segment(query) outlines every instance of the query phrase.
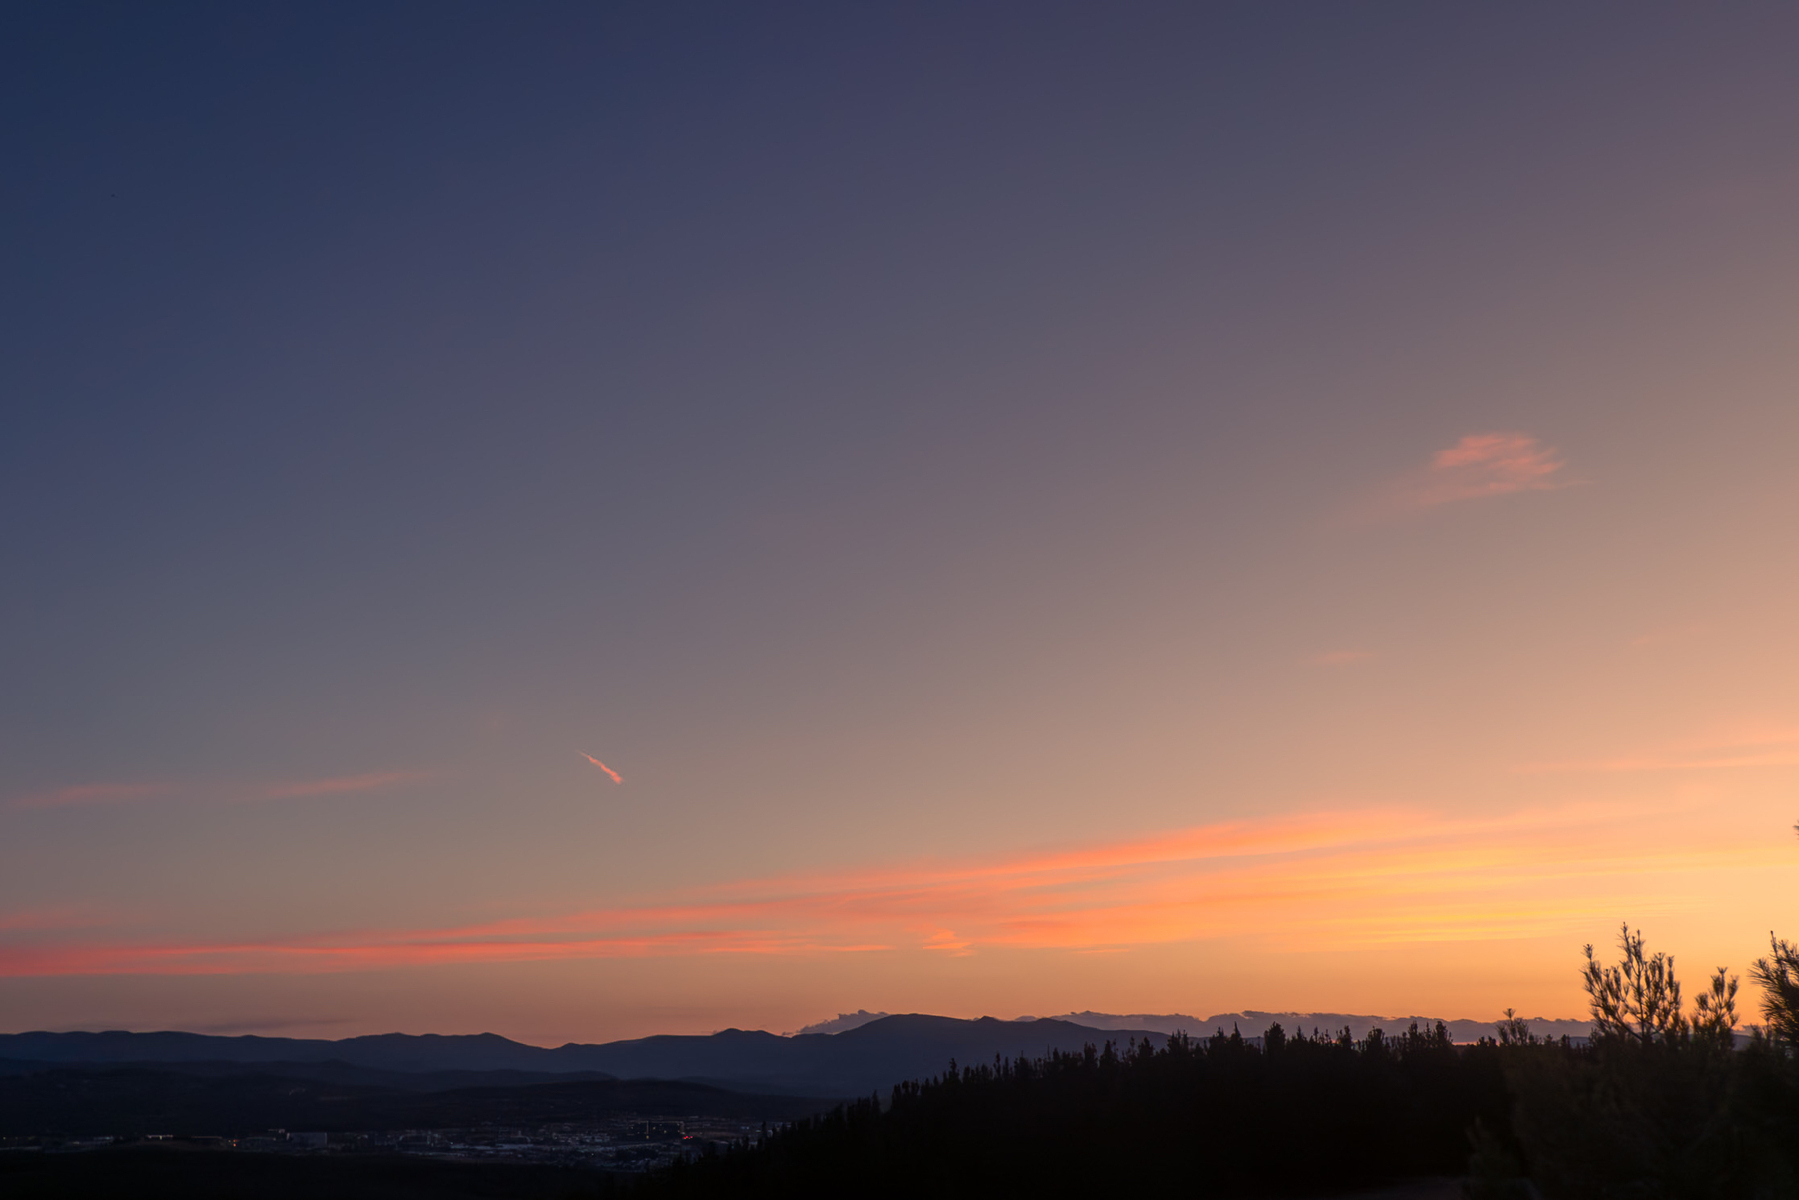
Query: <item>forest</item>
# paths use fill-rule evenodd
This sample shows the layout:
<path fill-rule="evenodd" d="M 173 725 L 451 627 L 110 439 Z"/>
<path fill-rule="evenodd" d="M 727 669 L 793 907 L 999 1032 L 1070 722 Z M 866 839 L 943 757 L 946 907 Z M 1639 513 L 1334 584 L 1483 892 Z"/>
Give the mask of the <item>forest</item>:
<path fill-rule="evenodd" d="M 1258 1048 L 1237 1031 L 1087 1049 L 1083 1052 L 962 1065 L 688 1162 L 621 1190 L 645 1197 L 943 1196 L 1317 1196 L 1421 1177 L 1461 1177 L 1468 1200 L 1799 1197 L 1799 948 L 1778 939 L 1750 972 L 1762 992 L 1762 1024 L 1739 1035 L 1738 981 L 1719 970 L 1687 1010 L 1671 957 L 1646 951 L 1642 936 L 1624 927 L 1616 964 L 1602 963 L 1589 945 L 1584 979 L 1595 1025 L 1589 1040 L 1540 1042 L 1511 1014 L 1477 1045 L 1454 1046 L 1441 1026 L 1352 1039 L 1346 1032 L 1267 1029 Z"/>

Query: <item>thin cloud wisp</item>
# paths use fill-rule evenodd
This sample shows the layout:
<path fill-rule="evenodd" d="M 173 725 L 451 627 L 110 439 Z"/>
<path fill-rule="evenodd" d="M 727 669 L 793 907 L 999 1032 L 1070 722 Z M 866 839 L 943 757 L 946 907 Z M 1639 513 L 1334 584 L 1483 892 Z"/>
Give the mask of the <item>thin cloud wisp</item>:
<path fill-rule="evenodd" d="M 622 779 L 619 774 L 604 763 L 592 755 L 582 752 L 582 757 L 609 776 L 615 784 L 622 784 Z"/>

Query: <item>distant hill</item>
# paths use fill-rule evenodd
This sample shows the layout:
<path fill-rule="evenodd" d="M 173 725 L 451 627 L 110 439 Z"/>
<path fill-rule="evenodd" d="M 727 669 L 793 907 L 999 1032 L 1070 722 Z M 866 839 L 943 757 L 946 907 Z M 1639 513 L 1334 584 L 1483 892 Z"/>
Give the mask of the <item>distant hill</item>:
<path fill-rule="evenodd" d="M 699 1079 L 725 1086 L 814 1095 L 856 1096 L 889 1089 L 897 1082 L 941 1073 L 952 1059 L 964 1064 L 990 1061 L 996 1056 L 1042 1056 L 1052 1049 L 1078 1050 L 1084 1045 L 1118 1038 L 1120 1034 L 1058 1021 L 1010 1022 L 987 1018 L 967 1020 L 921 1014 L 885 1016 L 837 1034 L 812 1034 L 786 1038 L 759 1031 L 728 1030 L 705 1037 L 664 1035 L 597 1046 L 565 1047 L 571 1063 L 625 1078 Z M 1154 1031 L 1137 1030 L 1137 1036 L 1166 1040 Z"/>
<path fill-rule="evenodd" d="M 1278 1013 L 1248 1011 L 1212 1015 L 1072 1013 L 1050 1018 L 967 1020 L 921 1014 L 846 1014 L 795 1036 L 731 1029 L 704 1036 L 662 1035 L 601 1044 L 570 1043 L 553 1049 L 523 1044 L 495 1035 L 373 1035 L 336 1040 L 204 1035 L 180 1032 L 25 1033 L 0 1036 L 0 1059 L 22 1064 L 184 1064 L 182 1073 L 223 1075 L 253 1064 L 289 1077 L 419 1092 L 471 1086 L 518 1085 L 559 1079 L 688 1080 L 743 1091 L 830 1097 L 861 1096 L 943 1071 L 951 1059 L 965 1064 L 991 1062 L 996 1055 L 1038 1057 L 1053 1049 L 1079 1051 L 1085 1044 L 1148 1038 L 1159 1046 L 1175 1031 L 1199 1037 L 1234 1029 L 1254 1040 L 1277 1021 L 1289 1032 L 1349 1030 L 1358 1039 L 1375 1027 L 1400 1033 L 1412 1022 L 1431 1028 L 1438 1018 L 1332 1013 Z M 1540 1037 L 1586 1036 L 1588 1022 L 1534 1019 L 1531 1027 Z M 1456 1042 L 1471 1042 L 1494 1032 L 1488 1021 L 1444 1021 Z M 10 1072 L 0 1060 L 0 1077 Z"/>
<path fill-rule="evenodd" d="M 583 1065 L 566 1065 L 560 1051 L 515 1042 L 495 1034 L 459 1035 L 371 1035 L 335 1040 L 255 1036 L 223 1036 L 176 1032 L 33 1032 L 0 1036 L 0 1058 L 41 1062 L 76 1063 L 170 1062 L 305 1063 L 339 1062 L 379 1070 L 408 1072 L 517 1070 L 558 1073 L 592 1069 Z"/>
<path fill-rule="evenodd" d="M 314 1075 L 333 1063 L 342 1083 L 359 1082 L 354 1071 L 425 1073 L 513 1071 L 539 1076 L 585 1072 L 631 1080 L 653 1079 L 698 1081 L 733 1089 L 807 1096 L 860 1096 L 943 1071 L 952 1059 L 964 1064 L 991 1061 L 996 1055 L 1033 1057 L 1134 1035 L 1161 1044 L 1166 1036 L 1152 1029 L 1107 1030 L 1056 1020 L 1015 1022 L 909 1014 L 883 1017 L 839 1033 L 783 1037 L 766 1032 L 731 1029 L 707 1036 L 664 1035 L 596 1045 L 568 1044 L 554 1049 L 524 1045 L 492 1034 L 460 1036 L 390 1034 L 337 1040 L 213 1036 L 174 1032 L 34 1033 L 0 1035 L 0 1059 L 43 1064 L 303 1064 Z"/>

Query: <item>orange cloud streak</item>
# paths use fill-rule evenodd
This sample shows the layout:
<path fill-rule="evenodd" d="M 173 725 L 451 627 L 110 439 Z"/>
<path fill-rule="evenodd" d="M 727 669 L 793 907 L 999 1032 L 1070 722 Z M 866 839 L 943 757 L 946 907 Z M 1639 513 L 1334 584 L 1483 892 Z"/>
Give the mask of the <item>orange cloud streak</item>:
<path fill-rule="evenodd" d="M 582 757 L 611 777 L 615 784 L 622 784 L 622 779 L 619 774 L 592 755 L 582 752 Z"/>
<path fill-rule="evenodd" d="M 1733 841 L 1695 813 L 1586 806 L 1467 819 L 1381 810 L 1226 823 L 1093 846 L 994 859 L 900 865 L 859 872 L 787 876 L 705 889 L 669 902 L 520 917 L 435 929 L 348 931 L 280 940 L 178 944 L 0 939 L 0 975 L 327 972 L 441 963 L 716 954 L 770 955 L 926 951 L 962 956 L 996 948 L 1087 952 L 1230 937 L 1291 949 L 1568 933 L 1613 919 L 1624 903 L 1635 914 L 1680 906 L 1718 874 L 1789 867 L 1784 843 Z"/>

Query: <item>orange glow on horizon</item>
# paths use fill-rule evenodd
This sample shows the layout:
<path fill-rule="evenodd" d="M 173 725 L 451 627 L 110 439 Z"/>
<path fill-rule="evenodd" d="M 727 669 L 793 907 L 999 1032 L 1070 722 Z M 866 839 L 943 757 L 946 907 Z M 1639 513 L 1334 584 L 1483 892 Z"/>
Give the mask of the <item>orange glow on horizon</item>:
<path fill-rule="evenodd" d="M 1394 809 L 1223 823 L 1116 842 L 1000 858 L 895 865 L 851 873 L 793 875 L 706 888 L 667 901 L 425 929 L 368 929 L 282 939 L 176 944 L 15 937 L 0 947 L 0 975 L 318 973 L 445 963 L 700 955 L 794 956 L 922 951 L 968 956 L 995 949 L 1084 952 L 1245 937 L 1275 951 L 1566 935 L 1617 919 L 1623 904 L 1636 917 L 1677 904 L 1721 873 L 1788 868 L 1787 849 L 1718 832 L 1693 807 L 1634 812 L 1618 806 L 1584 805 L 1468 819 Z"/>

